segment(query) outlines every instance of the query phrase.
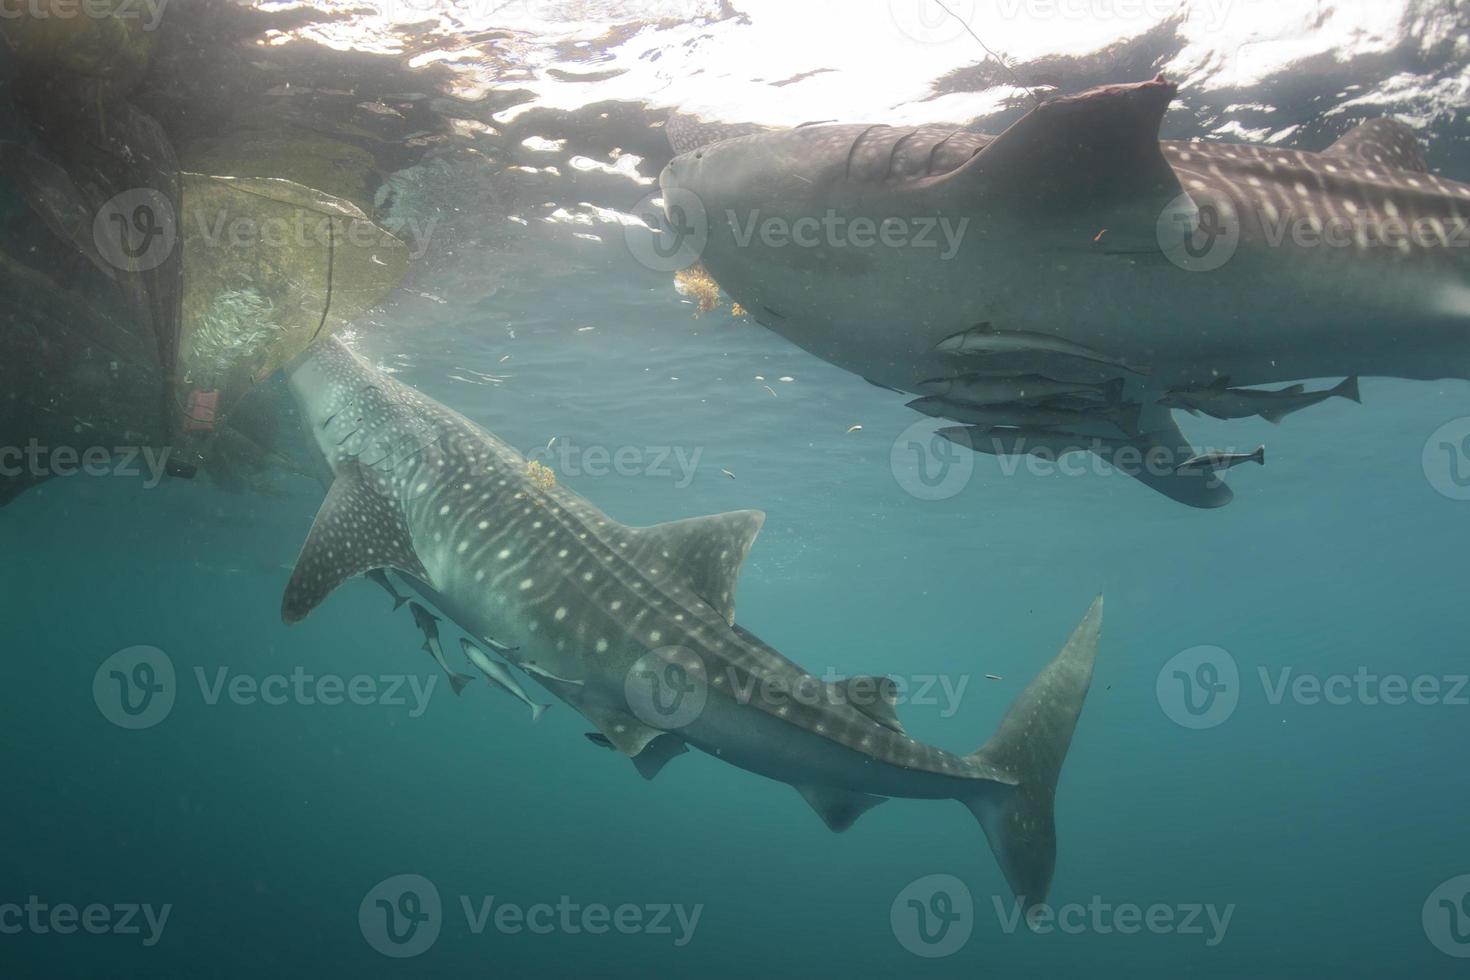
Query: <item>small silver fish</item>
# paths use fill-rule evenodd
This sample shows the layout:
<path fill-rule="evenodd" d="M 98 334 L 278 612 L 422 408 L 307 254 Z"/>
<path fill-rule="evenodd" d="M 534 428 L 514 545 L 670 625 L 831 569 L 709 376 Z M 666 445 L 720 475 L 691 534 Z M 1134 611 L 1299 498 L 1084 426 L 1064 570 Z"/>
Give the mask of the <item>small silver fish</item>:
<path fill-rule="evenodd" d="M 409 606 L 415 622 L 424 634 L 425 640 L 423 649 L 430 654 L 448 676 L 452 689 L 456 695 L 460 694 L 465 686 L 473 681 L 473 677 L 454 672 L 449 666 L 442 650 L 437 625 L 440 620 L 417 602 L 410 602 Z"/>
<path fill-rule="evenodd" d="M 1227 470 L 1244 462 L 1255 462 L 1264 466 L 1265 458 L 1265 448 L 1263 444 L 1255 452 L 1244 454 L 1240 453 L 1212 452 L 1199 454 L 1181 463 L 1176 467 L 1176 471 L 1204 469 L 1217 470 Z"/>
<path fill-rule="evenodd" d="M 996 330 L 990 323 L 982 323 L 973 328 L 948 337 L 936 346 L 936 350 L 951 355 L 968 357 L 1002 354 L 1033 353 L 1057 355 L 1085 360 L 1121 369 L 1143 376 L 1150 375 L 1151 369 L 1134 365 L 1122 359 L 1055 336 L 1034 332 Z"/>
<path fill-rule="evenodd" d="M 505 667 L 491 658 L 482 650 L 466 638 L 461 638 L 460 642 L 467 661 L 481 671 L 491 683 L 511 694 L 530 708 L 533 722 L 539 719 L 549 705 L 534 702 Z"/>
<path fill-rule="evenodd" d="M 542 680 L 574 686 L 585 686 L 585 680 L 573 680 L 561 677 L 543 668 L 533 661 L 523 661 L 517 665 L 528 674 Z"/>
<path fill-rule="evenodd" d="M 385 590 L 394 599 L 394 612 L 410 600 L 397 592 L 384 570 L 380 568 L 371 570 L 365 573 L 365 577 Z"/>
<path fill-rule="evenodd" d="M 949 419 L 978 427 L 1003 426 L 1076 430 L 1091 425 L 1106 424 L 1118 433 L 1127 436 L 1137 433 L 1140 405 L 1102 407 L 1086 410 L 1019 404 L 974 405 L 927 395 L 908 403 L 908 407 L 932 417 Z"/>

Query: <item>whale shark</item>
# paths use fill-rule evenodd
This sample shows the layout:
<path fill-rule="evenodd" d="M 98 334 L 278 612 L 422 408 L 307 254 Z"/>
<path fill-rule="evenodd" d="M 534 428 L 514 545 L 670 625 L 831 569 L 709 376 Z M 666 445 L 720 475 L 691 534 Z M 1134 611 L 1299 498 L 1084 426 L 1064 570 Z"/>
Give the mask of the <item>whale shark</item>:
<path fill-rule="evenodd" d="M 1365 121 L 1322 152 L 1223 142 L 1160 141 L 1160 128 L 1177 86 L 1160 76 L 1151 81 L 1107 86 L 1042 102 L 995 137 L 941 126 L 815 125 L 721 140 L 680 153 L 659 176 L 667 225 L 727 293 L 757 320 L 805 349 L 886 388 L 925 394 L 924 383 L 1038 376 L 1065 383 L 1121 379 L 1141 418 L 1130 438 L 1096 452 L 1109 458 L 1120 447 L 1163 457 L 1155 469 L 1117 468 L 1192 507 L 1219 507 L 1233 496 L 1218 474 L 1173 470 L 1198 452 L 1175 424 L 1168 393 L 1209 389 L 1226 377 L 1247 398 L 1252 385 L 1331 377 L 1470 378 L 1470 186 L 1430 174 L 1412 129 L 1389 118 Z M 1053 407 L 1033 399 L 1017 408 Z"/>
<path fill-rule="evenodd" d="M 302 620 L 343 582 L 376 569 L 402 577 L 474 642 L 488 644 L 593 725 L 589 740 L 627 756 L 647 779 L 692 747 L 741 769 L 793 785 L 833 831 L 844 831 L 864 812 L 890 798 L 955 799 L 974 813 L 1013 892 L 1031 909 L 1045 899 L 1055 866 L 1054 797 L 1059 774 L 1090 684 L 1099 643 L 1103 606 L 1098 596 L 1057 654 L 1018 695 L 991 738 L 974 753 L 954 754 L 909 737 L 897 713 L 898 687 L 890 677 L 817 678 L 735 623 L 735 597 L 738 574 L 765 517 L 758 511 L 742 511 L 642 527 L 618 523 L 482 427 L 368 365 L 338 340 L 327 338 L 288 368 L 287 381 L 297 412 L 334 476 L 287 583 L 281 613 L 287 624 Z"/>

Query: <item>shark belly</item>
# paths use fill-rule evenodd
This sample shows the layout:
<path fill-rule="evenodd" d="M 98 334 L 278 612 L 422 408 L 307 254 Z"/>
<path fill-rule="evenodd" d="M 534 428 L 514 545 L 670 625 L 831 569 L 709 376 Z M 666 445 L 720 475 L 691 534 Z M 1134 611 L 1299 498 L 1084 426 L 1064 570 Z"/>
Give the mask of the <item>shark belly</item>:
<path fill-rule="evenodd" d="M 974 779 L 959 778 L 919 769 L 906 769 L 784 721 L 765 710 L 744 705 L 734 697 L 712 696 L 696 721 L 678 730 L 678 735 L 692 745 L 722 761 L 770 779 L 800 787 L 825 786 L 850 792 L 886 797 L 925 799 L 956 799 L 973 790 Z"/>

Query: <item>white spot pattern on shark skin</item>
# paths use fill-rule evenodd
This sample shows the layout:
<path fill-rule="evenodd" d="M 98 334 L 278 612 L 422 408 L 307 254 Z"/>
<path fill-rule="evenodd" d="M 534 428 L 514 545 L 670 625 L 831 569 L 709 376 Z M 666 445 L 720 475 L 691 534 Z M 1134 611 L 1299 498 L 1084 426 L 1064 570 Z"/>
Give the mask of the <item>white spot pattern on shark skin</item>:
<path fill-rule="evenodd" d="M 517 453 L 435 405 L 384 378 L 383 389 L 402 398 L 383 428 L 416 422 L 403 405 L 415 405 L 443 430 L 432 452 L 389 464 L 382 488 L 426 486 L 407 499 L 391 494 L 418 533 L 436 534 L 470 550 L 433 551 L 434 571 L 450 580 L 483 582 L 492 575 L 477 559 L 495 553 L 503 556 L 490 586 L 475 589 L 481 603 L 501 610 L 524 629 L 538 631 L 543 649 L 560 649 L 575 635 L 575 649 L 606 655 L 635 627 L 652 642 L 685 641 L 749 675 L 795 671 L 792 663 L 753 637 L 720 621 L 704 600 L 727 603 L 751 536 L 750 515 L 717 515 L 693 531 L 704 547 L 673 547 L 654 529 L 625 529 L 561 487 L 542 494 L 519 476 L 525 462 Z M 821 723 L 834 741 L 852 745 L 871 722 L 855 716 L 836 724 L 821 709 L 791 716 L 790 722 L 809 731 Z M 501 486 L 498 503 L 464 485 L 465 462 L 487 458 L 501 461 L 488 467 Z M 714 589 L 691 590 L 685 575 L 691 554 L 707 565 Z M 391 437 L 389 432 L 364 432 L 357 441 L 366 446 Z M 532 581 L 526 591 L 501 589 L 500 582 Z M 894 755 L 887 739 L 879 739 L 873 756 Z M 511 519 L 503 519 L 510 500 L 527 501 Z M 947 756 L 935 749 L 932 768 L 939 772 Z M 530 534 L 531 514 L 547 533 Z M 576 537 L 576 551 L 554 543 Z M 432 480 L 417 480 L 425 471 L 436 474 Z M 576 585 L 578 575 L 585 575 L 586 589 Z M 554 611 L 565 608 L 567 614 L 559 620 Z M 601 574 L 581 571 L 588 564 Z"/>

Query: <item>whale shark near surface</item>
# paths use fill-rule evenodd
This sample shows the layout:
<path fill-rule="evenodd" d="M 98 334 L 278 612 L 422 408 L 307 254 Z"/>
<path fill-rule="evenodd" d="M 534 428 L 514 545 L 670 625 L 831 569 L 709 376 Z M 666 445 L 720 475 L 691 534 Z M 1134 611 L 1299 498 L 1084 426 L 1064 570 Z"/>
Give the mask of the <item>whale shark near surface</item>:
<path fill-rule="evenodd" d="M 647 779 L 691 745 L 725 762 L 794 786 L 833 830 L 845 830 L 861 813 L 891 797 L 956 799 L 975 814 L 1013 891 L 1030 910 L 1046 897 L 1055 862 L 1053 802 L 1057 779 L 1092 678 L 1103 604 L 1099 596 L 1058 654 L 1017 697 L 991 739 L 973 754 L 952 754 L 909 737 L 896 713 L 897 688 L 890 678 L 817 679 L 734 622 L 735 581 L 764 517 L 746 510 L 640 528 L 621 525 L 473 422 L 370 367 L 335 339 L 311 348 L 287 373 L 300 416 L 335 475 L 289 580 L 281 612 L 288 623 L 299 621 L 349 577 L 387 568 L 403 576 L 476 642 L 496 651 L 586 718 L 598 730 L 588 738 L 628 756 Z"/>
<path fill-rule="evenodd" d="M 1356 400 L 1356 377 L 1470 378 L 1470 186 L 1430 175 L 1412 129 L 1378 118 L 1356 127 L 1323 152 L 1220 142 L 1160 142 L 1158 131 L 1177 89 L 1161 77 L 1148 82 L 1104 87 L 1043 102 L 995 137 L 939 126 L 813 125 L 692 145 L 715 129 L 682 126 L 660 180 L 667 226 L 734 300 L 759 321 L 809 351 L 885 387 L 922 394 L 980 379 L 1041 377 L 1058 382 L 1123 382 L 1122 400 L 1141 409 L 1134 433 L 1089 444 L 1101 456 L 1156 454 L 1163 465 L 1117 467 L 1182 503 L 1213 508 L 1232 499 L 1219 474 L 1179 471 L 1178 464 L 1198 454 L 1175 424 L 1170 408 L 1225 391 L 1246 401 L 1265 394 L 1248 386 L 1339 376 L 1354 382 L 1331 391 Z M 999 423 L 981 431 L 1000 442 L 1083 442 L 1095 427 L 1035 429 Z M 1026 398 L 1016 408 L 1091 412 L 1096 407 L 1073 399 Z M 956 419 L 973 405 L 956 395 Z"/>

